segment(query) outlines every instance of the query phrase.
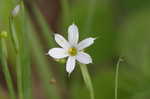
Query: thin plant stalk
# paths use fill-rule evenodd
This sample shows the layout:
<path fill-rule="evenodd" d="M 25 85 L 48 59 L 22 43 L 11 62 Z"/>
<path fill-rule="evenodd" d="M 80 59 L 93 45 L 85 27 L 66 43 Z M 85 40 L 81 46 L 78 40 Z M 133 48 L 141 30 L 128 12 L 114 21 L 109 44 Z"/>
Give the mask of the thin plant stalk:
<path fill-rule="evenodd" d="M 23 93 L 22 80 L 22 69 L 21 65 L 22 67 L 21 62 L 21 58 L 19 53 L 17 53 L 16 56 L 16 60 L 17 74 L 17 84 L 19 96 L 19 99 L 25 99 L 23 97 Z"/>
<path fill-rule="evenodd" d="M 22 79 L 23 81 L 22 76 L 22 70 L 21 59 L 20 48 L 19 41 L 16 30 L 14 24 L 14 18 L 11 16 L 10 15 L 9 24 L 10 30 L 12 42 L 13 42 L 13 45 L 15 49 L 16 55 L 16 64 L 17 78 L 17 85 L 19 97 L 19 99 L 24 99 L 23 96 L 23 92 Z"/>
<path fill-rule="evenodd" d="M 119 66 L 122 59 L 120 57 L 119 59 L 116 66 L 115 79 L 115 99 L 118 99 L 118 85 L 119 73 Z"/>
<path fill-rule="evenodd" d="M 1 45 L 0 43 L 1 47 L 1 53 L 0 51 L 1 55 L 1 59 L 2 69 L 4 73 L 5 78 L 9 93 L 10 98 L 12 99 L 16 99 L 15 93 L 13 85 L 13 83 L 10 72 L 8 68 L 7 59 L 7 50 L 5 40 L 4 38 L 0 38 L 0 41 Z"/>
<path fill-rule="evenodd" d="M 81 72 L 85 83 L 90 93 L 90 95 L 91 99 L 95 99 L 93 86 L 92 83 L 88 70 L 86 65 L 85 64 L 81 64 L 80 62 L 79 66 L 80 65 Z"/>

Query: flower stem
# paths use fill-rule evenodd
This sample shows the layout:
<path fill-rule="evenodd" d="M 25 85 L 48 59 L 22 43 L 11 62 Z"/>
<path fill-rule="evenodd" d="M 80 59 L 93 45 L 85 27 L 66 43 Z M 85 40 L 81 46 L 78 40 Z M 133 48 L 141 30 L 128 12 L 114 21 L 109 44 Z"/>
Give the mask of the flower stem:
<path fill-rule="evenodd" d="M 12 99 L 16 99 L 15 93 L 13 85 L 13 82 L 11 77 L 10 72 L 8 68 L 7 61 L 7 50 L 5 42 L 5 39 L 4 38 L 0 38 L 1 52 L 0 51 L 1 55 L 1 60 L 0 58 L 2 66 L 2 71 L 3 69 L 4 74 L 8 89 L 10 98 Z"/>
<path fill-rule="evenodd" d="M 89 90 L 91 99 L 95 99 L 94 96 L 94 92 L 92 83 L 88 70 L 86 65 L 84 64 L 79 64 L 81 69 L 81 71 L 84 81 L 86 85 Z"/>
<path fill-rule="evenodd" d="M 21 58 L 19 54 L 17 54 L 16 56 L 16 60 L 17 74 L 17 84 L 19 95 L 19 99 L 23 99 L 23 93 L 22 80 L 22 69 L 21 65 L 22 67 L 21 63 L 21 59 L 19 58 Z"/>
<path fill-rule="evenodd" d="M 118 67 L 116 67 L 115 80 L 115 99 L 119 98 L 118 97 L 118 80 L 119 76 L 118 78 L 119 74 L 119 67 L 120 63 L 122 60 L 120 57 L 119 59 L 116 66 Z"/>
<path fill-rule="evenodd" d="M 11 36 L 10 34 L 12 42 L 15 49 L 16 54 L 15 52 L 16 56 L 16 64 L 17 78 L 17 86 L 19 95 L 19 99 L 23 99 L 23 91 L 22 82 L 23 84 L 22 79 L 22 67 L 21 63 L 22 59 L 21 61 L 20 45 L 17 33 L 15 27 L 14 22 L 14 18 L 11 16 L 10 15 L 9 24 L 10 32 Z"/>

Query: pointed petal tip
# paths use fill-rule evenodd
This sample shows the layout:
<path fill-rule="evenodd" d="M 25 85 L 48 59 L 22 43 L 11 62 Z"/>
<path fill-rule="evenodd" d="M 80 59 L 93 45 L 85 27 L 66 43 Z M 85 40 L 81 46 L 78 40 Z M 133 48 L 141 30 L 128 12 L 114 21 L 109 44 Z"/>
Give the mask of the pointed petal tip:
<path fill-rule="evenodd" d="M 71 76 L 71 72 L 68 72 L 68 78 L 72 77 Z"/>
<path fill-rule="evenodd" d="M 45 53 L 45 55 L 49 55 L 49 53 Z"/>
<path fill-rule="evenodd" d="M 97 37 L 91 37 L 91 38 L 93 41 L 99 38 Z"/>
<path fill-rule="evenodd" d="M 66 70 L 68 74 L 68 77 L 70 77 L 70 76 L 73 71 L 72 69 L 72 71 L 68 70 Z"/>
<path fill-rule="evenodd" d="M 72 25 L 75 25 L 75 22 L 72 22 Z"/>
<path fill-rule="evenodd" d="M 73 28 L 78 28 L 76 24 L 74 22 L 69 26 Z"/>
<path fill-rule="evenodd" d="M 57 33 L 53 33 L 54 38 L 57 38 L 55 37 L 60 34 Z"/>
<path fill-rule="evenodd" d="M 58 33 L 54 33 L 54 36 L 59 35 Z"/>
<path fill-rule="evenodd" d="M 91 59 L 89 62 L 89 64 L 93 63 L 92 58 Z"/>
<path fill-rule="evenodd" d="M 97 36 L 99 37 L 94 37 L 93 36 L 94 40 L 101 38 L 101 36 Z"/>
<path fill-rule="evenodd" d="M 91 60 L 90 59 L 89 63 L 86 64 L 92 64 L 94 62 Z"/>

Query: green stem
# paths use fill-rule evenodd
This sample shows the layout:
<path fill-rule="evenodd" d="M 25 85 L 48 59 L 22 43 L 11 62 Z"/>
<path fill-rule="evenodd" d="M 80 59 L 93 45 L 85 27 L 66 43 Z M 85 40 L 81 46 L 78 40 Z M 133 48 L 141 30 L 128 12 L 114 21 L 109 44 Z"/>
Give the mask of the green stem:
<path fill-rule="evenodd" d="M 2 58 L 1 56 L 2 69 L 4 73 L 5 79 L 8 87 L 9 95 L 11 99 L 16 99 L 15 93 L 13 85 L 13 82 L 11 77 L 10 72 L 8 68 L 6 57 L 7 56 L 6 53 L 7 55 L 7 50 L 4 39 L 2 37 L 1 39 L 1 50 Z"/>
<path fill-rule="evenodd" d="M 23 81 L 22 76 L 22 69 L 21 60 L 22 62 L 21 58 L 20 49 L 20 45 L 17 33 L 15 27 L 14 23 L 14 19 L 11 15 L 9 21 L 10 28 L 10 31 L 12 42 L 16 52 L 16 66 L 17 70 L 16 68 L 17 74 L 17 85 L 19 97 L 19 99 L 23 99 L 23 90 L 22 79 Z"/>
<path fill-rule="evenodd" d="M 89 90 L 91 99 L 95 99 L 94 96 L 94 92 L 92 83 L 88 70 L 86 65 L 84 64 L 79 64 L 81 69 L 81 71 L 84 81 L 86 85 Z"/>
<path fill-rule="evenodd" d="M 16 61 L 17 75 L 17 84 L 19 96 L 19 99 L 23 99 L 23 93 L 22 80 L 22 69 L 21 65 L 22 67 L 21 62 L 21 58 L 19 53 L 17 53 L 16 56 Z"/>
<path fill-rule="evenodd" d="M 121 61 L 121 58 L 119 58 L 119 59 L 116 66 L 118 67 L 116 67 L 115 80 L 115 99 L 119 98 L 118 97 L 118 82 L 119 70 L 119 65 Z"/>

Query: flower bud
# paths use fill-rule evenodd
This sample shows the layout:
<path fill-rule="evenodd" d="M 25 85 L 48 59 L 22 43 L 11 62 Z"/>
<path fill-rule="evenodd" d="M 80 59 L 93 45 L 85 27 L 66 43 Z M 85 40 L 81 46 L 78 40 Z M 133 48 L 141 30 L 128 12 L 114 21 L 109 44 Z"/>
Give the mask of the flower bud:
<path fill-rule="evenodd" d="M 20 5 L 18 5 L 20 4 L 16 5 L 14 9 L 12 11 L 12 15 L 13 17 L 17 16 L 18 12 L 19 14 L 20 9 Z"/>
<path fill-rule="evenodd" d="M 2 31 L 0 34 L 0 38 L 7 38 L 8 36 L 7 32 L 6 31 Z"/>

